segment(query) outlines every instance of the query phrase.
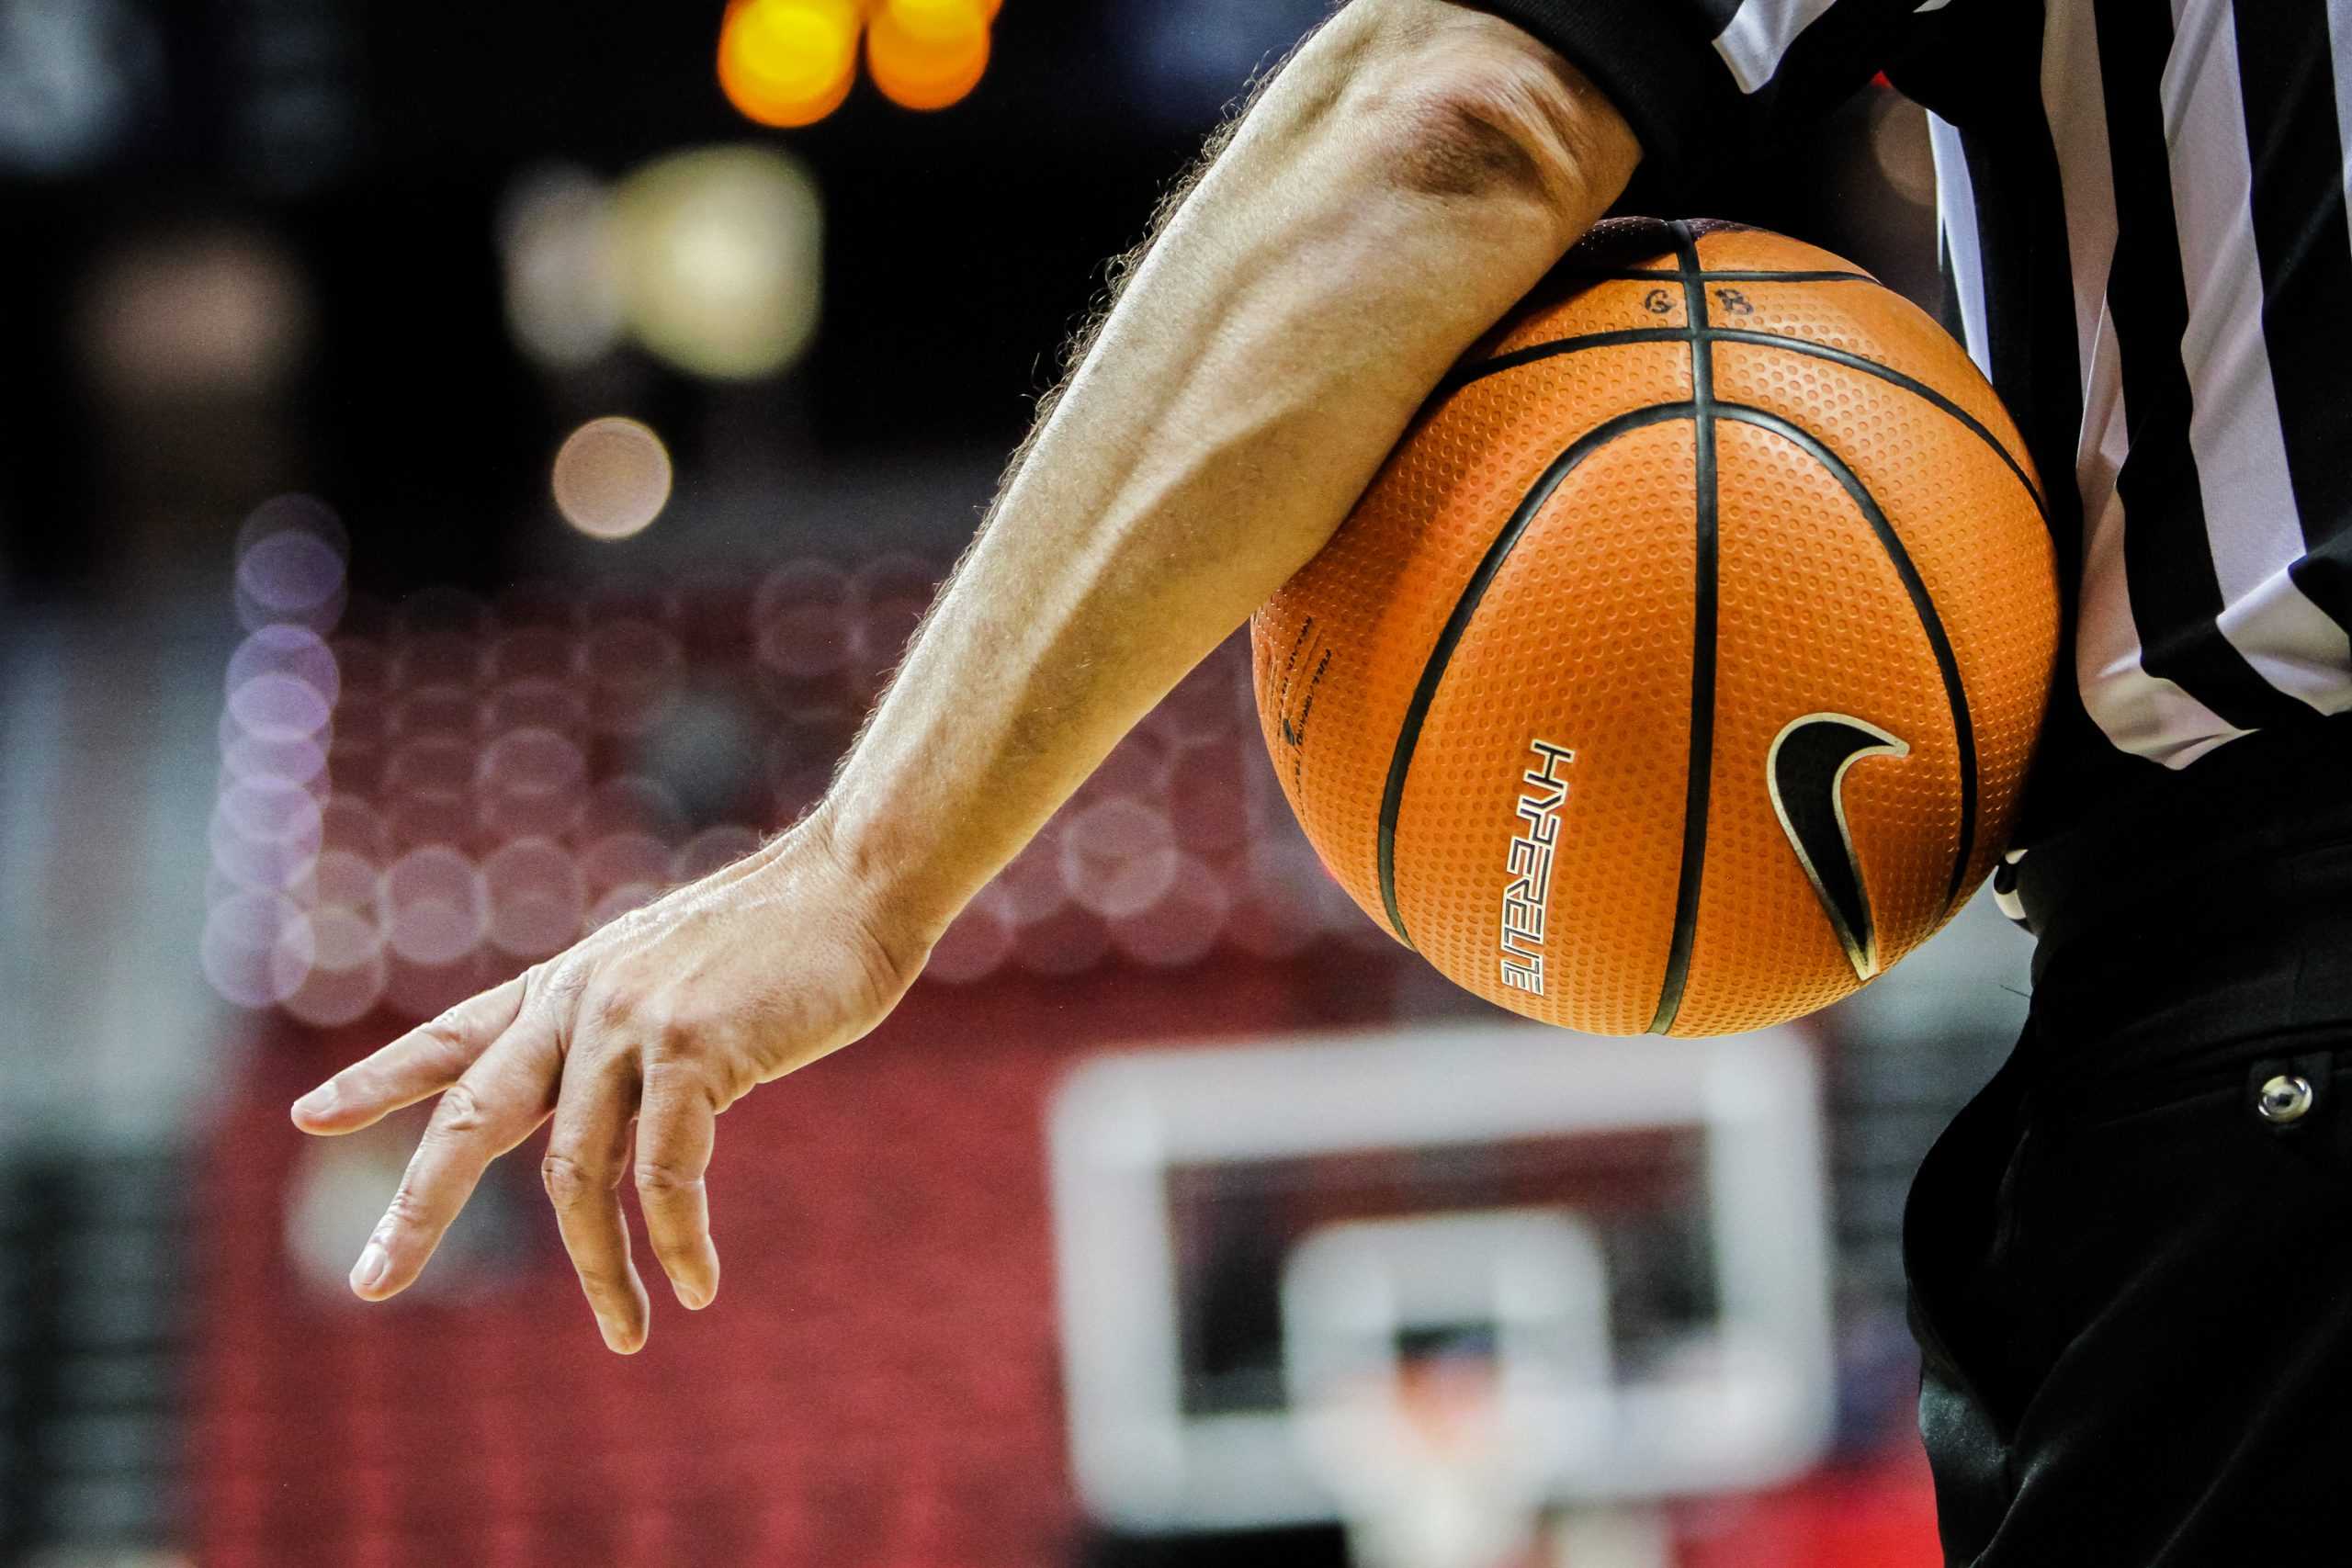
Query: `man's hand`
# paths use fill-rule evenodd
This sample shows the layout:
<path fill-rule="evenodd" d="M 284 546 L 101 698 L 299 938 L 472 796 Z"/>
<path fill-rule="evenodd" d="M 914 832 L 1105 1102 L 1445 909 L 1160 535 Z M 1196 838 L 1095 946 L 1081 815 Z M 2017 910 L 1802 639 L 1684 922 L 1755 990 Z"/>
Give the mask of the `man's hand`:
<path fill-rule="evenodd" d="M 632 1179 L 652 1247 L 681 1303 L 697 1311 L 713 1301 L 720 1280 L 704 1185 L 718 1115 L 745 1093 L 865 1035 L 890 1010 L 920 969 L 926 944 L 877 929 L 876 909 L 834 855 L 821 814 L 747 860 L 614 921 L 561 955 L 462 1004 L 338 1074 L 293 1107 L 296 1124 L 314 1134 L 349 1134 L 409 1103 L 442 1096 L 401 1183 L 352 1271 L 352 1289 L 366 1300 L 385 1300 L 414 1281 L 489 1164 L 555 1118 L 541 1173 L 563 1238 L 607 1345 L 624 1354 L 641 1348 L 649 1327 L 649 1300 L 632 1261 L 618 1194 L 625 1175 Z"/>

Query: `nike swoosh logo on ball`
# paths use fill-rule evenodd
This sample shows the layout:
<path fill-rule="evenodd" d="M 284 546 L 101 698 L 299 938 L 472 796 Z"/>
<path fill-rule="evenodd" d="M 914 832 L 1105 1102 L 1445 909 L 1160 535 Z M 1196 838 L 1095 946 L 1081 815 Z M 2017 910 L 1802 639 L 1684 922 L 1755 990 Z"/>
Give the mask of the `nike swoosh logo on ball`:
<path fill-rule="evenodd" d="M 1909 754 L 1908 743 L 1875 726 L 1847 715 L 1816 713 L 1793 719 L 1776 737 L 1767 756 L 1767 784 L 1776 814 L 1859 979 L 1868 980 L 1880 971 L 1881 964 L 1870 897 L 1844 809 L 1842 784 L 1847 771 L 1864 757 Z"/>

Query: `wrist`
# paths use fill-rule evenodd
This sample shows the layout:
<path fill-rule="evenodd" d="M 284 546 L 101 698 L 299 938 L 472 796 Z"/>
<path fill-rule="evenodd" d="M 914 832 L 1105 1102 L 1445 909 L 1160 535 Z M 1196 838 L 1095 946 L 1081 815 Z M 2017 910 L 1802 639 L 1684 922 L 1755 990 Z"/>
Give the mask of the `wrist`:
<path fill-rule="evenodd" d="M 976 888 L 955 897 L 933 885 L 937 879 L 922 875 L 901 844 L 896 844 L 873 818 L 842 809 L 837 794 L 830 794 L 789 834 L 835 883 L 877 947 L 911 969 L 917 968 Z"/>

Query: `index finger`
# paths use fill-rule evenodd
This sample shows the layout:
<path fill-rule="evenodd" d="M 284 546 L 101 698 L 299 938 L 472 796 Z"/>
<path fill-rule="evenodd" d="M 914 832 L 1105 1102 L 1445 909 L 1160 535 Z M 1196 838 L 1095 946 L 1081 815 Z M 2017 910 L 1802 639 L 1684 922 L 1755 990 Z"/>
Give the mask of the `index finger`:
<path fill-rule="evenodd" d="M 519 976 L 455 1006 L 333 1077 L 295 1102 L 291 1112 L 297 1126 L 316 1135 L 342 1134 L 366 1128 L 390 1112 L 445 1090 L 457 1081 L 520 1014 L 528 974 Z"/>

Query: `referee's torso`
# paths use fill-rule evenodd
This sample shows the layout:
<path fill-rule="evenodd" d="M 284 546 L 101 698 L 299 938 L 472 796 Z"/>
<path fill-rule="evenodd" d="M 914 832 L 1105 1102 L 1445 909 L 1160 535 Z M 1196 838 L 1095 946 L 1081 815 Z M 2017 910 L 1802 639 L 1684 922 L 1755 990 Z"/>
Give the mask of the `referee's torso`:
<path fill-rule="evenodd" d="M 1947 1562 L 1978 1568 L 2088 1563 L 2179 1568 L 2342 1562 L 2347 1548 L 2331 1497 L 2352 1438 L 2352 1248 L 2324 1244 L 2352 1223 L 2352 601 L 2345 574 L 2352 502 L 2352 400 L 2340 392 L 2352 278 L 2345 191 L 2352 0 L 1480 0 L 1523 20 L 1587 69 L 1670 174 L 1840 100 L 1880 68 L 1932 111 L 1953 323 L 2018 421 L 2049 491 L 2069 629 L 2013 883 L 2039 936 L 2030 1017 L 2018 1050 L 1937 1141 L 1917 1179 L 1903 1223 L 1912 1322 L 1923 1349 L 1919 1412 Z"/>
<path fill-rule="evenodd" d="M 1710 157 L 1729 127 L 1764 137 L 1823 110 L 1880 70 L 1931 110 L 1950 321 L 2021 423 L 2050 491 L 2070 630 L 2021 840 L 2036 844 L 2165 794 L 2190 765 L 2251 734 L 2305 729 L 2352 706 L 2352 401 L 2339 385 L 2352 361 L 2352 226 L 2346 220 L 2346 128 L 2352 125 L 2352 0 L 1488 0 L 1561 48 L 1609 92 L 1654 158 L 1669 165 Z"/>

